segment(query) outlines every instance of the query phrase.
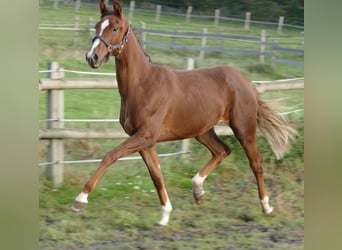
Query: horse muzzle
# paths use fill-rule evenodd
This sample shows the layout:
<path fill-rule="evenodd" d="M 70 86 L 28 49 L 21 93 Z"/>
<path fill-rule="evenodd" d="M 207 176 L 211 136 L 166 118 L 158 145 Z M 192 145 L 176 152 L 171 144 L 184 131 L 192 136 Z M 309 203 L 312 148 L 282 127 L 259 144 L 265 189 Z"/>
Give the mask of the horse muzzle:
<path fill-rule="evenodd" d="M 95 53 L 94 53 L 90 55 L 88 54 L 86 54 L 86 60 L 88 63 L 90 67 L 94 68 L 98 68 L 100 66 L 99 59 L 98 55 Z"/>
<path fill-rule="evenodd" d="M 101 56 L 95 51 L 91 53 L 88 52 L 86 55 L 86 60 L 90 66 L 90 67 L 94 68 L 98 68 L 101 64 L 103 62 L 107 62 L 109 59 L 110 54 L 108 52 L 108 54 L 104 56 Z"/>

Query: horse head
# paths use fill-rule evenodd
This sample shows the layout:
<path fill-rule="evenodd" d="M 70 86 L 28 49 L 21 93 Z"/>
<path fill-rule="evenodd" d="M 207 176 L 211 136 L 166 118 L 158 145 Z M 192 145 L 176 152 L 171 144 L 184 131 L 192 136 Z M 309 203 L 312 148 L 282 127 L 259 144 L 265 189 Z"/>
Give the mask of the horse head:
<path fill-rule="evenodd" d="M 128 40 L 129 30 L 129 25 L 126 19 L 123 14 L 122 6 L 115 0 L 113 6 L 113 11 L 109 10 L 106 5 L 104 0 L 101 0 L 99 6 L 101 14 L 101 20 L 97 23 L 95 27 L 96 31 L 96 35 L 92 41 L 92 45 L 90 49 L 86 55 L 86 59 L 89 65 L 93 68 L 98 68 L 102 62 L 106 62 L 111 55 L 118 56 L 123 48 L 125 44 Z"/>

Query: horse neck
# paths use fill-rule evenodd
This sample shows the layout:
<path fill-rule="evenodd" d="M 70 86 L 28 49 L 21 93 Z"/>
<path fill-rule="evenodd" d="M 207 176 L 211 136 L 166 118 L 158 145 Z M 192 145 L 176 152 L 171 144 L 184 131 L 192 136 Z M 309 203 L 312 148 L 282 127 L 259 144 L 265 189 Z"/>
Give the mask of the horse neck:
<path fill-rule="evenodd" d="M 126 95 L 130 88 L 134 87 L 137 84 L 142 82 L 150 65 L 148 60 L 133 31 L 131 30 L 128 40 L 127 44 L 125 46 L 122 50 L 120 55 L 115 58 L 116 66 L 116 72 L 118 84 L 119 91 L 122 96 Z"/>

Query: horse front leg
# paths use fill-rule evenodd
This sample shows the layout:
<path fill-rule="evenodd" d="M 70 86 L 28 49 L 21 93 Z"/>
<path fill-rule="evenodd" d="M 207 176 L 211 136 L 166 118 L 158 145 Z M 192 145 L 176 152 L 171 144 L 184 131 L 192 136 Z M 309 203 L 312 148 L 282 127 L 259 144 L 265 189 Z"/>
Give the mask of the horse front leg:
<path fill-rule="evenodd" d="M 158 224 L 164 226 L 168 224 L 171 211 L 172 211 L 172 206 L 167 193 L 164 182 L 162 174 L 160 165 L 160 161 L 157 153 L 155 147 L 153 147 L 146 149 L 142 150 L 139 152 L 148 168 L 150 175 L 157 190 L 157 191 L 160 201 L 162 208 L 161 207 L 162 216 Z"/>
<path fill-rule="evenodd" d="M 150 147 L 156 143 L 152 136 L 149 136 L 144 133 L 137 133 L 128 139 L 116 148 L 110 151 L 105 155 L 97 169 L 84 186 L 82 191 L 76 198 L 71 208 L 73 211 L 78 212 L 84 209 L 88 203 L 88 196 L 93 190 L 106 169 L 120 158 L 142 150 L 142 149 Z"/>

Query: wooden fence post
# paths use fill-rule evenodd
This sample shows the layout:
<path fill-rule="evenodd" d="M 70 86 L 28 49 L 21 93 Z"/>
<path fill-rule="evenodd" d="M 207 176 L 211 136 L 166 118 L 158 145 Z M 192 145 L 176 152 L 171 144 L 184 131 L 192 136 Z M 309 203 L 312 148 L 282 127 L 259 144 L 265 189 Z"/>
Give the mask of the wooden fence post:
<path fill-rule="evenodd" d="M 155 22 L 160 22 L 161 7 L 161 5 L 157 5 L 156 8 L 156 13 Z"/>
<path fill-rule="evenodd" d="M 73 47 L 77 47 L 78 43 L 78 36 L 79 20 L 79 16 L 75 16 L 74 25 L 75 31 L 74 29 L 73 38 Z"/>
<path fill-rule="evenodd" d="M 81 3 L 81 0 L 76 0 L 75 3 L 75 11 L 76 13 L 79 12 L 80 7 Z"/>
<path fill-rule="evenodd" d="M 265 52 L 266 44 L 265 45 L 266 39 L 266 32 L 265 30 L 261 30 L 260 48 L 260 63 L 264 63 L 264 59 L 265 57 L 263 53 Z"/>
<path fill-rule="evenodd" d="M 53 8 L 56 9 L 58 9 L 58 6 L 59 0 L 54 0 Z"/>
<path fill-rule="evenodd" d="M 219 24 L 220 10 L 221 9 L 215 9 L 215 13 L 214 24 L 216 26 L 220 25 Z"/>
<path fill-rule="evenodd" d="M 48 148 L 48 162 L 53 163 L 47 166 L 47 174 L 48 178 L 52 180 L 54 187 L 60 187 L 63 183 L 63 164 L 59 163 L 64 160 L 64 144 L 62 139 L 51 139 Z M 64 90 L 48 90 L 47 95 L 48 112 L 47 116 L 47 129 L 56 128 L 64 128 L 64 123 L 60 120 L 64 119 Z M 64 78 L 64 71 L 61 71 L 57 62 L 51 62 L 48 69 L 52 71 L 49 74 L 49 78 L 55 79 Z"/>
<path fill-rule="evenodd" d="M 217 43 L 216 44 L 217 48 L 222 49 L 223 47 L 223 39 L 217 39 Z M 224 28 L 220 27 L 222 28 L 219 28 L 219 34 L 224 34 Z"/>
<path fill-rule="evenodd" d="M 176 44 L 177 42 L 177 37 L 176 36 L 172 38 L 172 44 Z M 176 23 L 175 33 L 176 32 L 180 31 L 179 30 L 179 23 Z"/>
<path fill-rule="evenodd" d="M 279 18 L 278 29 L 278 34 L 281 34 L 282 33 L 282 29 L 284 22 L 284 16 L 280 16 Z"/>
<path fill-rule="evenodd" d="M 184 139 L 182 140 L 181 141 L 181 146 L 180 144 L 181 150 L 181 152 L 189 152 L 190 148 L 190 139 Z M 190 70 L 194 69 L 194 59 L 192 58 L 186 58 L 185 65 L 185 70 Z M 181 157 L 183 159 L 189 158 L 187 154 L 182 154 Z"/>
<path fill-rule="evenodd" d="M 89 16 L 88 19 L 88 30 L 89 38 L 92 38 L 94 36 L 93 31 L 93 30 L 95 27 L 94 21 L 93 17 Z"/>
<path fill-rule="evenodd" d="M 208 31 L 207 28 L 203 28 L 203 36 L 201 42 L 201 48 L 205 48 L 206 47 L 206 43 L 207 39 L 206 35 Z M 204 50 L 200 50 L 199 60 L 200 59 L 201 61 L 204 57 L 205 50 L 204 52 Z"/>
<path fill-rule="evenodd" d="M 190 19 L 192 11 L 193 6 L 192 8 L 192 6 L 188 6 L 186 14 L 186 23 L 190 23 Z"/>
<path fill-rule="evenodd" d="M 251 12 L 246 12 L 245 17 L 245 24 L 244 29 L 247 31 L 249 31 L 250 25 Z"/>
<path fill-rule="evenodd" d="M 129 13 L 128 18 L 129 24 L 131 24 L 133 19 L 135 5 L 135 1 L 130 1 Z"/>

